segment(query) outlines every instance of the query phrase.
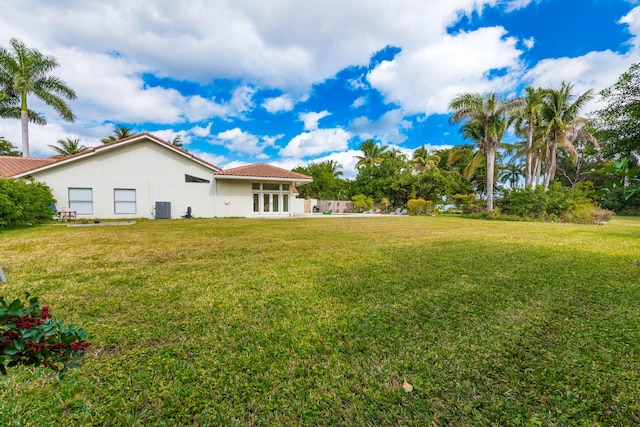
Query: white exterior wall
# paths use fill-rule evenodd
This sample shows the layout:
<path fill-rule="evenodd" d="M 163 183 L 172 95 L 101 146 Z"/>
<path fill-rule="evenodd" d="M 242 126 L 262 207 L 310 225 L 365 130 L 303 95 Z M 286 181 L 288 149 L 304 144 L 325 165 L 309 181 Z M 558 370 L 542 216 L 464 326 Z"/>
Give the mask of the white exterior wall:
<path fill-rule="evenodd" d="M 289 212 L 282 212 L 282 197 L 280 197 L 279 206 L 279 212 L 262 212 L 262 205 L 263 201 L 262 196 L 265 192 L 252 190 L 252 183 L 267 183 L 290 184 L 290 189 L 294 187 L 293 182 L 281 180 L 277 181 L 266 178 L 240 179 L 232 179 L 216 178 L 216 217 L 263 217 L 272 216 L 279 217 L 302 213 L 304 210 L 304 200 L 301 205 L 291 191 L 279 191 L 278 194 L 282 195 L 287 194 L 289 198 Z M 254 192 L 260 194 L 260 212 L 257 213 L 253 211 L 253 196 Z M 270 190 L 265 193 L 275 193 Z"/>
<path fill-rule="evenodd" d="M 59 209 L 69 208 L 69 188 L 91 188 L 93 192 L 93 215 L 78 215 L 78 218 L 155 218 L 155 202 L 171 202 L 171 218 L 178 218 L 185 213 L 188 206 L 192 207 L 192 215 L 198 217 L 214 217 L 214 189 L 213 170 L 152 141 L 140 141 L 133 144 L 128 144 L 99 152 L 51 169 L 41 171 L 32 175 L 37 180 L 51 187 Z M 136 214 L 114 214 L 114 189 L 136 189 Z M 199 183 L 185 182 L 185 174 L 208 180 L 210 183 Z"/>

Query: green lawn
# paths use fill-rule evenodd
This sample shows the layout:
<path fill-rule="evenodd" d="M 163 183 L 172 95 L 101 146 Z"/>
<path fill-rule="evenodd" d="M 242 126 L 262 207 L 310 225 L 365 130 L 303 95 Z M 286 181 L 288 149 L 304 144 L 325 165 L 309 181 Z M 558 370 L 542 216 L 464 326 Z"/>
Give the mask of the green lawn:
<path fill-rule="evenodd" d="M 617 218 L 605 226 L 488 221 L 449 217 L 377 217 L 258 220 L 242 219 L 143 221 L 131 226 L 105 227 L 44 226 L 0 232 L 0 263 L 9 279 L 0 289 L 5 299 L 22 298 L 26 290 L 51 307 L 52 314 L 87 329 L 93 344 L 81 369 L 70 371 L 62 382 L 50 370 L 15 368 L 0 380 L 0 421 L 4 425 L 452 425 L 640 425 L 640 218 Z M 410 394 L 402 390 L 403 377 L 415 387 Z"/>

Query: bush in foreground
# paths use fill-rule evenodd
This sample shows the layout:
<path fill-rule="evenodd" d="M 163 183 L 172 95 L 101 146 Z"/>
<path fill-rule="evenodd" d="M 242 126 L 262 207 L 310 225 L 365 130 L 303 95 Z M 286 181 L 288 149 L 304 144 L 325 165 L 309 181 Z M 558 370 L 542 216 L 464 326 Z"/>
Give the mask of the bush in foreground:
<path fill-rule="evenodd" d="M 62 320 L 57 320 L 51 317 L 48 306 L 40 306 L 37 296 L 28 300 L 28 304 L 17 299 L 8 304 L 3 297 L 0 297 L 0 372 L 4 375 L 8 374 L 6 368 L 20 365 L 29 366 L 41 366 L 48 367 L 58 372 L 58 376 L 61 380 L 69 368 L 76 368 L 81 367 L 77 362 L 85 357 L 85 349 L 92 344 L 86 340 L 86 332 L 82 329 L 78 329 L 75 325 L 65 326 Z"/>

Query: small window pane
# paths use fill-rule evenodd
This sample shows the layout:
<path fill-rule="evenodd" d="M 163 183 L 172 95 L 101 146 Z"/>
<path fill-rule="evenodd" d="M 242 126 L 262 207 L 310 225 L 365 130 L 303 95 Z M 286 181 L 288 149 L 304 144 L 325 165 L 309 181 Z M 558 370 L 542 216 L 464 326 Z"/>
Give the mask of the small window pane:
<path fill-rule="evenodd" d="M 289 196 L 285 194 L 284 196 L 283 194 L 283 212 L 288 212 L 289 210 Z"/>
<path fill-rule="evenodd" d="M 260 183 L 252 183 L 252 190 L 260 190 Z"/>
<path fill-rule="evenodd" d="M 290 189 L 290 185 L 288 184 L 283 184 L 282 186 L 282 190 L 285 191 L 289 191 Z"/>
<path fill-rule="evenodd" d="M 259 212 L 259 194 L 253 194 L 253 212 Z"/>
<path fill-rule="evenodd" d="M 279 199 L 278 194 L 273 194 L 272 196 L 273 208 L 273 212 L 278 212 L 279 210 Z"/>
<path fill-rule="evenodd" d="M 280 190 L 280 186 L 279 184 L 269 183 L 264 183 L 263 186 L 263 190 L 268 191 L 278 191 Z"/>
<path fill-rule="evenodd" d="M 270 212 L 270 194 L 265 194 L 264 193 L 263 198 L 264 203 L 263 212 Z"/>

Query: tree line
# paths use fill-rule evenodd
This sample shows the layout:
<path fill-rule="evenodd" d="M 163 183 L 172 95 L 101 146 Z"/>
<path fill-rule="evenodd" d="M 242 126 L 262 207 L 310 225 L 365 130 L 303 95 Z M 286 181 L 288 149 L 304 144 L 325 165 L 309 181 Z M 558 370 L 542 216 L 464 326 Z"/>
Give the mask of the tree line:
<path fill-rule="evenodd" d="M 483 198 L 486 210 L 494 210 L 494 192 L 502 196 L 510 191 L 541 187 L 546 193 L 552 183 L 584 192 L 608 209 L 625 213 L 640 213 L 640 179 L 638 175 L 640 154 L 640 64 L 634 64 L 611 86 L 598 94 L 605 107 L 584 118 L 581 113 L 587 103 L 596 97 L 592 89 L 576 95 L 571 84 L 564 82 L 557 88 L 542 88 L 526 87 L 522 97 L 504 98 L 495 93 L 465 93 L 457 95 L 449 104 L 451 123 L 459 123 L 461 135 L 470 143 L 451 148 L 428 150 L 423 146 L 416 149 L 411 157 L 396 149 L 369 139 L 360 145 L 361 155 L 357 156 L 357 176 L 352 180 L 343 179 L 341 165 L 334 161 L 313 162 L 293 170 L 313 176 L 314 182 L 299 188 L 300 195 L 311 198 L 345 200 L 357 195 L 364 195 L 381 204 L 405 207 L 409 199 L 422 198 L 438 203 L 449 203 L 466 195 L 478 195 Z M 515 142 L 505 143 L 504 139 L 510 130 L 517 136 Z"/>

